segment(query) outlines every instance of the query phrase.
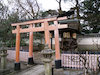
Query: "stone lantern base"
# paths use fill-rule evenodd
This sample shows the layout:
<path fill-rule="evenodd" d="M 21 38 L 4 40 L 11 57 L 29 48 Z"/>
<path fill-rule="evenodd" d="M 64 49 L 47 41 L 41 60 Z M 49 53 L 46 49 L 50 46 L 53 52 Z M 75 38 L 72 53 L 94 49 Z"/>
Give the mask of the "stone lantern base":
<path fill-rule="evenodd" d="M 57 69 L 61 68 L 61 60 L 55 60 L 55 68 Z"/>

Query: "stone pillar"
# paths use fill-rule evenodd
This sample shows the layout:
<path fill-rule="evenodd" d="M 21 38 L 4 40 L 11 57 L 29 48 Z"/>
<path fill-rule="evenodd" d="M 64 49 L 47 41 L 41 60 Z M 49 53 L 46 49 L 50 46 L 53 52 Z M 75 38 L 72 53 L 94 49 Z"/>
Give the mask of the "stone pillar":
<path fill-rule="evenodd" d="M 1 68 L 2 70 L 6 69 L 6 65 L 7 59 L 6 58 L 8 54 L 7 55 L 7 50 L 1 50 L 1 55 L 0 53 L 1 59 Z"/>
<path fill-rule="evenodd" d="M 43 49 L 41 52 L 43 56 L 43 59 L 42 59 L 44 63 L 45 69 L 45 75 L 52 75 L 52 63 L 51 65 L 52 60 L 52 56 L 54 52 L 54 51 L 48 48 L 48 45 L 45 45 L 44 51 Z"/>

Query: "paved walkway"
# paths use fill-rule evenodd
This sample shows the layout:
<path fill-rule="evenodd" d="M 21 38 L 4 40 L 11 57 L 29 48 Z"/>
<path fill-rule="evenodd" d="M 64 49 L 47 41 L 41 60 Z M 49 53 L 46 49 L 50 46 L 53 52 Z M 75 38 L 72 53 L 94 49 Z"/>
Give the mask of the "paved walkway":
<path fill-rule="evenodd" d="M 30 68 L 16 74 L 13 75 L 44 75 L 44 66 L 42 65 L 37 65 L 35 66 L 34 66 Z M 82 72 L 80 71 L 76 71 L 68 70 L 58 69 L 54 69 L 53 71 L 54 75 L 78 75 Z"/>
<path fill-rule="evenodd" d="M 44 65 L 37 65 L 27 69 L 28 69 L 24 70 L 23 71 L 19 72 L 18 73 L 16 72 L 15 74 L 12 74 L 12 75 L 44 75 Z M 53 72 L 54 75 L 84 75 L 82 70 L 71 70 L 71 69 L 66 69 L 64 70 L 64 69 L 54 69 Z M 91 75 L 95 75 L 95 74 L 91 74 Z M 96 74 L 96 75 L 100 75 L 100 74 Z M 16 73 L 17 73 L 17 74 Z"/>
<path fill-rule="evenodd" d="M 36 66 L 35 66 L 31 68 L 25 70 L 17 74 L 14 75 L 44 75 L 44 66 L 42 65 L 38 65 Z"/>

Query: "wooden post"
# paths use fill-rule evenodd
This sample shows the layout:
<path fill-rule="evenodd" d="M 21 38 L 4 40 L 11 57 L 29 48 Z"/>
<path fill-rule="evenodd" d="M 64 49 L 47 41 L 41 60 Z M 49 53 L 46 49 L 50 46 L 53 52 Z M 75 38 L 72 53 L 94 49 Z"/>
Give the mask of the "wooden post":
<path fill-rule="evenodd" d="M 34 64 L 33 59 L 33 32 L 30 32 L 29 35 L 29 53 L 28 64 L 32 64 L 30 65 Z M 30 25 L 30 28 L 32 28 L 32 25 Z"/>
<path fill-rule="evenodd" d="M 17 25 L 17 29 L 16 38 L 16 59 L 15 66 L 15 70 L 20 70 L 20 64 L 19 60 L 20 54 L 20 27 L 21 26 Z"/>
<path fill-rule="evenodd" d="M 50 33 L 50 38 L 51 48 L 52 50 L 52 33 Z"/>
<path fill-rule="evenodd" d="M 58 26 L 58 22 L 56 21 L 54 21 L 55 26 L 56 24 L 56 29 L 54 30 L 55 40 L 55 51 L 56 61 L 55 62 L 56 68 L 60 68 L 61 66 L 60 51 L 59 42 L 59 35 Z"/>
<path fill-rule="evenodd" d="M 30 32 L 29 37 L 29 57 L 33 57 L 33 32 Z"/>
<path fill-rule="evenodd" d="M 50 39 L 50 34 L 49 36 L 50 33 L 48 28 L 48 24 L 49 25 L 47 21 L 44 22 L 45 32 L 44 30 L 45 34 L 45 44 L 48 44 L 49 48 L 51 48 Z"/>

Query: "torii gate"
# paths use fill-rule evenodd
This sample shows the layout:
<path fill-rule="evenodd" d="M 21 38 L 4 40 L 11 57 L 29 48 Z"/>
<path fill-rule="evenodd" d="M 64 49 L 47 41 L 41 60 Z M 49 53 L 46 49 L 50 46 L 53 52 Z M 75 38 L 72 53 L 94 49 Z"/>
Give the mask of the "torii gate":
<path fill-rule="evenodd" d="M 59 33 L 58 29 L 63 29 L 68 27 L 68 25 L 66 24 L 61 24 L 63 25 L 58 24 L 59 19 L 60 20 L 64 20 L 68 18 L 66 17 L 63 17 L 59 18 L 53 18 L 43 19 L 30 21 L 19 23 L 10 24 L 13 26 L 16 26 L 16 29 L 11 31 L 13 32 L 11 33 L 15 33 L 16 35 L 16 55 L 15 66 L 15 70 L 21 69 L 20 68 L 20 57 L 19 59 L 20 53 L 20 33 L 25 33 L 29 32 L 29 53 L 28 64 L 30 64 L 34 63 L 33 60 L 33 32 L 39 32 L 44 31 L 45 35 L 45 44 L 48 44 L 49 46 L 49 48 L 51 48 L 50 39 L 50 34 L 49 36 L 50 31 L 54 31 L 55 43 L 55 53 L 56 61 L 55 59 L 56 68 L 60 68 L 61 66 L 60 50 L 59 43 Z M 23 28 L 19 27 L 23 25 L 29 25 L 29 28 L 27 28 L 21 29 Z M 35 27 L 35 23 L 36 25 L 37 23 L 41 23 L 41 27 Z M 49 22 L 52 21 L 55 23 L 53 25 L 49 25 L 48 21 Z"/>

